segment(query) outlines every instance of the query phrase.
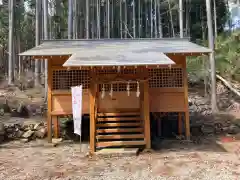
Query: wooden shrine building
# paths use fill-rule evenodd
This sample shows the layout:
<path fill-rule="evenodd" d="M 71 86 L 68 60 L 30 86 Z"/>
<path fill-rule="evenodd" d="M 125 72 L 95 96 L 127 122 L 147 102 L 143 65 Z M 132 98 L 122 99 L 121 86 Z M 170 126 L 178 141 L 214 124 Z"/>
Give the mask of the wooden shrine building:
<path fill-rule="evenodd" d="M 72 114 L 72 105 L 71 86 L 83 85 L 83 96 L 82 113 L 90 115 L 90 152 L 92 153 L 101 148 L 109 147 L 132 146 L 144 146 L 151 149 L 150 124 L 150 113 L 179 113 L 179 134 L 182 130 L 181 124 L 184 120 L 186 138 L 190 137 L 189 113 L 188 108 L 188 86 L 186 66 L 186 56 L 199 56 L 212 52 L 209 49 L 190 42 L 186 39 L 102 39 L 100 40 L 56 40 L 44 41 L 41 45 L 20 54 L 20 56 L 30 56 L 34 60 L 46 59 L 48 63 L 48 114 L 47 118 L 48 124 L 48 136 L 50 143 L 52 136 L 52 121 L 54 125 L 54 136 L 59 137 L 58 121 L 58 117 Z"/>

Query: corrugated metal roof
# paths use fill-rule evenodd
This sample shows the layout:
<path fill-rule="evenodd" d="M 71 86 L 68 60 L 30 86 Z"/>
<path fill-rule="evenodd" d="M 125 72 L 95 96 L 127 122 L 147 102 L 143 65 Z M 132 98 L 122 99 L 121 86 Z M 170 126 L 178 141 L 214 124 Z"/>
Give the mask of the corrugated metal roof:
<path fill-rule="evenodd" d="M 84 57 L 87 54 L 94 54 L 94 56 L 98 56 L 99 54 L 106 53 L 106 57 L 111 52 L 116 52 L 120 51 L 123 52 L 130 51 L 135 54 L 136 53 L 146 52 L 151 53 L 166 53 L 164 54 L 173 53 L 210 53 L 211 51 L 210 49 L 203 47 L 188 41 L 187 39 L 176 39 L 170 38 L 168 39 L 111 39 L 89 40 L 55 40 L 45 41 L 40 45 L 36 47 L 24 52 L 19 55 L 24 56 L 48 56 L 63 55 L 67 55 L 78 54 L 80 58 L 82 53 Z"/>
<path fill-rule="evenodd" d="M 163 53 L 159 53 L 149 52 L 151 53 L 146 52 L 140 53 L 126 52 L 110 52 L 109 54 L 103 53 L 100 55 L 95 56 L 95 54 L 84 54 L 86 56 L 83 56 L 83 54 L 75 54 L 70 57 L 70 58 L 62 65 L 67 67 L 82 66 L 125 66 L 146 65 L 168 65 L 175 64 L 175 62 L 173 61 Z"/>

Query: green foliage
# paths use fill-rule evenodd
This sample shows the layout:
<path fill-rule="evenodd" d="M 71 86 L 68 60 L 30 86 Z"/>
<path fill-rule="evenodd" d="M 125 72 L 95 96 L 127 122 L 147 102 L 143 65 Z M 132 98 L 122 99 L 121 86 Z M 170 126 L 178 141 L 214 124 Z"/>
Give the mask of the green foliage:
<path fill-rule="evenodd" d="M 226 78 L 231 79 L 240 80 L 238 78 L 240 74 L 240 30 L 233 33 L 230 36 L 225 34 L 221 34 L 221 35 L 217 37 L 216 42 L 215 54 L 216 66 L 216 70 L 218 74 Z M 190 74 L 194 74 L 201 78 L 206 74 L 206 66 L 205 66 L 208 62 L 208 57 L 207 59 L 204 55 L 203 57 L 191 58 L 189 58 L 187 62 L 188 66 L 188 71 Z M 207 43 L 203 43 L 204 45 Z"/>
<path fill-rule="evenodd" d="M 227 37 L 223 35 L 217 38 L 216 57 L 216 63 L 217 73 L 218 73 L 223 76 L 227 76 L 231 78 L 236 74 L 239 73 L 240 69 L 240 31 L 236 31 L 236 32 L 232 34 L 233 35 Z"/>

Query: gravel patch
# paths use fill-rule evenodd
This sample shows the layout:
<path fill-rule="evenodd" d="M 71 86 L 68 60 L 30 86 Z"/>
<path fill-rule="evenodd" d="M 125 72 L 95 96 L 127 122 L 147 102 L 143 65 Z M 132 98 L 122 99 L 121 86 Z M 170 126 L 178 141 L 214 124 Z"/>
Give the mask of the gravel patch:
<path fill-rule="evenodd" d="M 125 157 L 98 157 L 88 158 L 85 156 L 87 149 L 81 152 L 78 144 L 68 144 L 55 147 L 47 147 L 43 145 L 47 142 L 39 140 L 27 144 L 23 144 L 19 142 L 12 142 L 0 146 L 0 179 L 11 180 L 79 180 L 86 180 L 90 179 L 95 180 L 107 179 L 114 180 L 139 180 L 143 179 L 154 180 L 196 180 L 200 179 L 207 180 L 230 180 L 239 179 L 240 175 L 240 160 L 238 155 L 234 153 L 210 151 L 188 150 L 177 150 L 167 149 L 149 154 L 140 154 L 139 156 Z"/>

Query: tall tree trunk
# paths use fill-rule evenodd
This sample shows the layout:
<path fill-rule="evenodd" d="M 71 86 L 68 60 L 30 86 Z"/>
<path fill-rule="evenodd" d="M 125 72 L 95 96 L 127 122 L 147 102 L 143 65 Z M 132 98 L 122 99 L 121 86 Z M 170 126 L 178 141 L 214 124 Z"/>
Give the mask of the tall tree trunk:
<path fill-rule="evenodd" d="M 142 30 L 141 23 L 142 25 L 141 18 L 141 0 L 138 0 L 138 37 L 141 38 L 141 28 Z"/>
<path fill-rule="evenodd" d="M 109 0 L 106 0 L 106 5 L 107 17 L 106 15 L 107 21 L 107 38 L 110 38 L 110 7 Z"/>
<path fill-rule="evenodd" d="M 163 36 L 162 23 L 161 12 L 160 8 L 161 10 L 161 2 L 162 1 L 158 0 L 158 24 L 159 38 L 162 38 Z"/>
<path fill-rule="evenodd" d="M 154 0 L 150 0 L 150 32 L 151 30 L 150 35 L 151 39 L 153 36 L 153 16 L 152 7 L 153 3 L 151 2 Z"/>
<path fill-rule="evenodd" d="M 8 4 L 9 12 L 9 45 L 8 43 L 9 48 L 8 53 L 9 51 L 8 64 L 8 85 L 12 85 L 13 83 L 14 71 L 13 67 L 14 69 L 13 58 L 13 30 L 14 26 L 13 28 L 14 20 L 14 0 L 9 0 Z"/>
<path fill-rule="evenodd" d="M 208 31 L 208 35 L 209 47 L 212 51 L 212 53 L 210 53 L 210 57 L 211 79 L 211 105 L 213 113 L 216 113 L 217 111 L 216 91 L 216 70 L 215 65 L 214 48 L 214 43 L 213 32 L 212 21 L 211 6 L 211 2 L 210 0 L 206 0 L 206 5 L 207 17 Z"/>
<path fill-rule="evenodd" d="M 133 0 L 132 3 L 132 8 L 133 12 L 132 10 L 133 14 L 133 20 L 132 18 L 133 22 L 133 28 L 132 26 L 133 32 L 133 38 L 136 38 L 136 18 L 135 5 L 135 0 Z"/>
<path fill-rule="evenodd" d="M 185 14 L 186 18 L 186 25 L 185 30 L 186 28 L 185 33 L 186 31 L 185 35 L 188 36 L 189 36 L 189 31 L 190 33 L 189 26 L 190 12 L 190 8 L 191 0 L 186 0 L 186 10 Z"/>
<path fill-rule="evenodd" d="M 126 0 L 124 3 L 124 25 L 123 23 L 124 27 L 124 33 L 125 31 L 124 37 L 127 38 L 128 36 L 128 5 Z"/>
<path fill-rule="evenodd" d="M 48 0 L 44 0 L 43 3 L 44 20 L 44 40 L 48 40 L 49 39 L 48 32 Z M 48 78 L 48 61 L 47 59 L 43 60 L 45 61 L 45 67 L 44 65 L 45 71 L 45 99 L 44 97 L 45 101 L 46 102 L 47 102 L 47 98 L 48 82 L 47 84 Z"/>
<path fill-rule="evenodd" d="M 157 2 L 156 1 L 158 0 L 154 0 L 154 30 L 155 38 L 157 38 L 157 33 L 158 35 L 157 30 Z"/>
<path fill-rule="evenodd" d="M 22 64 L 21 59 L 22 61 L 21 56 L 18 56 L 18 78 L 20 81 L 22 70 Z M 21 50 L 21 39 L 19 35 L 17 41 L 18 41 L 17 45 L 18 43 L 18 51 L 20 54 Z"/>
<path fill-rule="evenodd" d="M 171 4 L 170 0 L 168 0 L 169 10 L 170 19 L 172 34 L 174 38 L 175 36 L 175 31 L 173 21 L 172 11 Z"/>
<path fill-rule="evenodd" d="M 216 40 L 218 35 L 217 28 L 217 17 L 216 4 L 216 0 L 213 0 L 214 10 L 214 35 L 215 39 L 214 37 L 215 41 L 215 45 L 216 44 Z"/>
<path fill-rule="evenodd" d="M 120 37 L 122 40 L 123 36 L 123 29 L 122 16 L 122 0 L 119 0 L 119 13 L 120 13 L 119 17 L 120 21 L 119 19 L 120 33 Z"/>
<path fill-rule="evenodd" d="M 97 7 L 97 12 L 96 17 L 97 15 L 96 19 L 97 17 L 97 36 L 99 40 L 101 38 L 101 34 L 100 19 L 100 13 L 101 15 L 100 10 L 100 4 L 99 0 L 97 0 L 97 5 L 96 9 Z"/>
<path fill-rule="evenodd" d="M 89 0 L 86 0 L 86 16 L 85 23 L 86 35 L 86 39 L 89 39 Z"/>
<path fill-rule="evenodd" d="M 72 26 L 73 20 L 73 4 L 72 0 L 68 0 L 68 39 L 72 39 L 73 25 Z"/>
<path fill-rule="evenodd" d="M 36 8 L 35 17 L 36 15 L 35 19 L 36 17 L 35 24 L 35 46 L 38 46 L 40 43 L 40 0 L 36 0 Z M 38 59 L 39 60 L 35 60 L 35 86 L 39 86 L 40 85 L 39 72 L 39 68 L 40 60 Z"/>
<path fill-rule="evenodd" d="M 77 39 L 77 34 L 78 20 L 78 5 L 79 1 L 75 0 L 73 0 L 73 39 Z"/>
<path fill-rule="evenodd" d="M 179 20 L 180 34 L 180 38 L 183 38 L 184 34 L 183 30 L 184 32 L 183 27 L 183 0 L 179 0 Z"/>

